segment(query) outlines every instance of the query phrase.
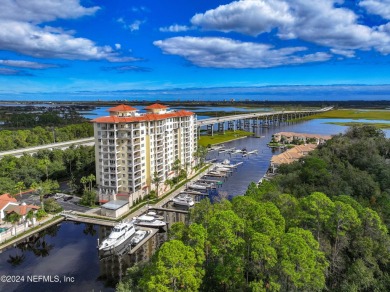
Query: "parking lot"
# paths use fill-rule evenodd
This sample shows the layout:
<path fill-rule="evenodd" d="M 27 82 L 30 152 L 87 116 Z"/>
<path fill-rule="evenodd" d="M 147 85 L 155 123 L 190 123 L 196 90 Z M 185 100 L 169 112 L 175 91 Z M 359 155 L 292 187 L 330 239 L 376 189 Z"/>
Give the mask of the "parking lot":
<path fill-rule="evenodd" d="M 80 212 L 84 212 L 88 210 L 90 210 L 90 208 L 79 205 L 77 204 L 80 200 L 80 198 L 76 196 L 72 196 L 73 198 L 67 200 L 70 196 L 71 195 L 65 195 L 62 197 L 55 200 L 67 211 L 70 210 Z M 18 198 L 19 202 L 20 201 L 26 202 L 26 204 L 31 204 L 35 205 L 40 206 L 40 199 L 38 195 L 29 194 L 25 194 Z M 54 195 L 50 197 L 52 198 L 56 197 Z"/>

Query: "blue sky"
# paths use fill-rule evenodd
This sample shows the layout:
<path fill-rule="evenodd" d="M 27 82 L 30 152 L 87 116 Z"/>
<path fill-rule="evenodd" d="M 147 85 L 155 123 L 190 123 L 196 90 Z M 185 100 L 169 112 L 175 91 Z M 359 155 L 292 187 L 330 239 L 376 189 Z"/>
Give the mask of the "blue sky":
<path fill-rule="evenodd" d="M 171 0 L 44 0 L 2 0 L 0 15 L 0 96 L 4 100 L 8 96 L 37 97 L 47 95 L 78 95 L 87 92 L 92 96 L 107 95 L 136 90 L 159 90 L 158 94 L 164 94 L 164 90 L 180 88 L 251 87 L 295 85 L 390 85 L 390 0 L 362 0 L 358 1 L 308 0 L 175 1 Z"/>

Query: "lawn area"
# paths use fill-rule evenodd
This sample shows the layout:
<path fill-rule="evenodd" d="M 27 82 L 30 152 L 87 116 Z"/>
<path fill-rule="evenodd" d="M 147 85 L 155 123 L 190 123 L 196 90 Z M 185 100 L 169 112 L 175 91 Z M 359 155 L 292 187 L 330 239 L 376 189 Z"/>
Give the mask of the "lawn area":
<path fill-rule="evenodd" d="M 358 126 L 369 125 L 377 127 L 375 128 L 386 129 L 390 129 L 390 123 L 368 123 L 350 122 L 329 122 L 326 124 L 333 124 L 343 126 Z"/>
<path fill-rule="evenodd" d="M 390 120 L 390 111 L 383 110 L 379 111 L 380 110 L 365 111 L 354 109 L 356 110 L 333 110 L 326 112 L 314 115 L 307 117 L 303 118 L 306 120 L 316 119 L 323 118 L 334 118 L 359 119 L 382 120 Z"/>
<path fill-rule="evenodd" d="M 254 134 L 253 133 L 245 131 L 239 130 L 235 130 L 237 131 L 227 131 L 226 130 L 224 134 L 218 133 L 214 133 L 214 136 L 200 136 L 199 141 L 199 145 L 201 145 L 207 147 L 208 144 L 212 145 L 229 141 L 237 139 L 243 137 L 251 136 Z"/>

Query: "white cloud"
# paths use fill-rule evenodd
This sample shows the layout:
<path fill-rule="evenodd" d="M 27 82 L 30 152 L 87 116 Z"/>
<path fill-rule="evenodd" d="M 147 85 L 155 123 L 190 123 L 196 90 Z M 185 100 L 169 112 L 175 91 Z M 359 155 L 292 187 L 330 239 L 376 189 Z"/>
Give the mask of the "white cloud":
<path fill-rule="evenodd" d="M 58 18 L 67 19 L 72 18 L 76 18 L 87 15 L 92 15 L 101 8 L 96 6 L 87 8 L 80 5 L 79 0 L 30 0 L 26 1 L 14 0 L 1 0 L 0 19 L 10 19 L 20 21 L 28 21 L 38 23 L 54 20 Z"/>
<path fill-rule="evenodd" d="M 368 13 L 378 15 L 386 19 L 390 20 L 390 0 L 364 0 L 359 2 L 359 5 L 363 7 L 367 10 Z"/>
<path fill-rule="evenodd" d="M 95 45 L 91 40 L 83 38 L 76 38 L 68 34 L 57 34 L 48 32 L 41 28 L 28 23 L 13 21 L 0 21 L 0 48 L 4 50 L 9 50 L 36 57 L 43 58 L 51 58 L 74 59 L 84 60 L 101 59 L 108 59 L 116 56 L 111 47 L 107 46 L 100 47 Z"/>
<path fill-rule="evenodd" d="M 1 61 L 0 59 L 0 65 L 6 66 L 23 68 L 34 69 L 42 69 L 58 67 L 58 65 L 53 64 L 49 64 L 34 62 L 22 60 L 6 60 L 2 59 Z"/>
<path fill-rule="evenodd" d="M 74 36 L 75 31 L 65 31 L 59 27 L 42 26 L 38 24 L 48 21 L 52 21 L 61 18 L 66 19 L 79 17 L 94 14 L 100 7 L 93 7 L 87 8 L 80 5 L 79 0 L 31 0 L 27 1 L 9 0 L 3 0 L 0 12 L 0 50 L 7 50 L 41 58 L 54 58 L 88 60 L 99 60 L 104 59 L 109 60 L 119 61 L 120 57 L 108 46 L 98 46 L 92 41 L 88 39 Z"/>
<path fill-rule="evenodd" d="M 276 29 L 280 39 L 299 39 L 335 49 L 342 50 L 364 50 L 375 49 L 383 53 L 389 53 L 390 34 L 380 27 L 371 27 L 359 23 L 358 16 L 353 11 L 343 7 L 339 7 L 343 1 L 335 0 L 318 0 L 314 1 L 300 0 L 241 0 L 209 10 L 202 14 L 196 14 L 191 20 L 192 24 L 197 25 L 206 30 L 216 30 L 224 32 L 229 32 L 233 31 L 253 36 Z"/>
<path fill-rule="evenodd" d="M 117 50 L 121 49 L 121 44 L 117 43 L 116 42 L 115 47 Z"/>
<path fill-rule="evenodd" d="M 268 32 L 275 27 L 291 24 L 294 20 L 294 19 L 289 10 L 289 5 L 283 1 L 276 1 L 261 0 L 257 1 L 236 1 L 226 5 L 222 5 L 214 9 L 206 11 L 204 14 L 197 14 L 191 18 L 191 23 L 207 30 L 219 30 L 225 32 L 236 31 L 249 35 L 256 36 L 264 32 Z"/>
<path fill-rule="evenodd" d="M 331 52 L 335 54 L 344 56 L 348 58 L 356 57 L 355 56 L 355 52 L 352 50 L 333 49 L 331 49 Z"/>
<path fill-rule="evenodd" d="M 192 29 L 194 28 L 190 27 L 183 25 L 182 25 L 175 24 L 168 27 L 161 27 L 158 29 L 162 32 L 180 32 L 187 31 Z"/>
<path fill-rule="evenodd" d="M 144 22 L 140 20 L 136 20 L 127 27 L 131 30 L 129 31 L 138 31 L 140 29 L 140 25 Z"/>
<path fill-rule="evenodd" d="M 320 52 L 311 54 L 301 54 L 307 49 L 304 47 L 292 47 L 279 49 L 275 49 L 269 45 L 250 42 L 242 42 L 233 40 L 228 38 L 208 37 L 190 37 L 175 37 L 164 40 L 159 40 L 154 42 L 155 45 L 162 49 L 165 54 L 179 55 L 196 65 L 202 67 L 225 68 L 265 68 L 286 65 L 325 61 L 331 58 L 329 54 Z"/>
<path fill-rule="evenodd" d="M 131 24 L 127 24 L 127 23 L 124 18 L 120 17 L 122 18 L 118 18 L 117 21 L 118 23 L 122 24 L 124 29 L 128 29 L 133 32 L 134 31 L 138 31 L 140 28 L 141 24 L 145 23 L 147 21 L 145 20 L 134 20 Z"/>

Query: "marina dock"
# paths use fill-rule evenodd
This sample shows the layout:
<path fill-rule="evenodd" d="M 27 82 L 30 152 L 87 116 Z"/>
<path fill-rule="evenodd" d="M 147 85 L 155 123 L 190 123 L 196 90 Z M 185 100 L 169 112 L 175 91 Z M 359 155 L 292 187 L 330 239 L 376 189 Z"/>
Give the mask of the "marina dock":
<path fill-rule="evenodd" d="M 61 215 L 63 215 L 65 220 L 78 222 L 85 223 L 94 224 L 111 227 L 112 227 L 119 223 L 118 222 L 113 220 L 110 220 L 102 218 L 97 218 L 81 216 L 82 215 L 72 212 L 62 212 Z"/>

